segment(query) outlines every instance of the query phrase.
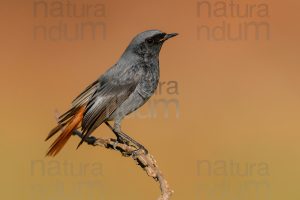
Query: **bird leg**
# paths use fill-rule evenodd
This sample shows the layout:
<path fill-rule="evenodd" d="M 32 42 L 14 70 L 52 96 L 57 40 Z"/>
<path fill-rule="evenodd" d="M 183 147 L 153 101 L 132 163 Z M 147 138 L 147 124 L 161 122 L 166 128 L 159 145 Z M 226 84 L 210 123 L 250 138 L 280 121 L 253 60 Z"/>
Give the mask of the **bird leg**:
<path fill-rule="evenodd" d="M 124 144 L 129 144 L 130 142 L 136 146 L 137 150 L 135 150 L 129 154 L 133 155 L 137 155 L 137 154 L 139 150 L 144 150 L 145 154 L 148 154 L 148 150 L 141 144 L 123 132 L 114 128 L 107 122 L 104 123 L 112 130 L 112 132 L 116 135 L 117 139 L 117 142 L 126 143 Z M 116 144 L 117 146 L 117 143 Z"/>

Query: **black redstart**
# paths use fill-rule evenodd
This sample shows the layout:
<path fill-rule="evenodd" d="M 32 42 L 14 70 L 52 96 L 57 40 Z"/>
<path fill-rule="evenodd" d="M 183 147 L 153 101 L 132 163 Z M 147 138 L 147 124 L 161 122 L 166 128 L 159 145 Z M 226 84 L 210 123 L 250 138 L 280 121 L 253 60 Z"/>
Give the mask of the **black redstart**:
<path fill-rule="evenodd" d="M 81 127 L 81 132 L 83 136 L 81 141 L 78 147 L 84 142 L 97 127 L 104 123 L 109 126 L 108 121 L 114 121 L 113 132 L 116 134 L 118 142 L 133 143 L 138 149 L 143 148 L 147 153 L 147 150 L 140 144 L 121 131 L 121 122 L 123 118 L 143 105 L 154 93 L 159 81 L 159 53 L 165 41 L 177 35 L 177 33 L 167 34 L 158 30 L 148 30 L 137 35 L 131 42 L 116 64 L 109 69 L 98 79 L 86 88 L 72 103 L 71 109 L 59 117 L 58 124 L 55 128 L 51 130 L 46 139 L 47 140 L 56 133 L 61 130 L 62 132 L 50 147 L 46 155 L 49 156 L 55 156 L 63 147 L 74 132 Z"/>

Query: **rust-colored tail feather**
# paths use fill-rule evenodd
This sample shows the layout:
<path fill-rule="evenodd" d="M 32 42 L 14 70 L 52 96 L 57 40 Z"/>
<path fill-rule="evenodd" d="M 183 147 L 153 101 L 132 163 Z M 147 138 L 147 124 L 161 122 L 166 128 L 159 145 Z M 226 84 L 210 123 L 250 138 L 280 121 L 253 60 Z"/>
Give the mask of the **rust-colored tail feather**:
<path fill-rule="evenodd" d="M 63 129 L 62 133 L 59 136 L 50 147 L 50 148 L 47 153 L 46 156 L 55 156 L 63 147 L 71 136 L 74 129 L 76 129 L 81 122 L 83 118 L 83 115 L 85 110 L 85 106 L 81 106 L 76 113 L 69 121 L 58 125 L 51 131 L 46 139 L 47 140 L 60 130 Z"/>

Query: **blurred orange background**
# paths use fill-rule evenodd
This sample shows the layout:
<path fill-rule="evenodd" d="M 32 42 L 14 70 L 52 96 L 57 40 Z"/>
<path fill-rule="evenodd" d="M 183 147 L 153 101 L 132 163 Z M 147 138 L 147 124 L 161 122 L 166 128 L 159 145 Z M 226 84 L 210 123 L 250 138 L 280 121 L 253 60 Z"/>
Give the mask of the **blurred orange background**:
<path fill-rule="evenodd" d="M 177 0 L 153 1 L 136 0 L 118 1 L 99 0 L 69 1 L 80 9 L 82 5 L 104 5 L 101 15 L 81 17 L 69 16 L 58 17 L 52 16 L 45 17 L 42 5 L 38 9 L 38 13 L 34 16 L 35 1 L 11 0 L 1 2 L 1 46 L 1 73 L 0 85 L 2 94 L 1 103 L 1 156 L 2 160 L 1 175 L 1 195 L 3 199 L 79 199 L 156 199 L 160 192 L 157 184 L 147 176 L 131 159 L 122 157 L 118 153 L 95 147 L 84 145 L 78 150 L 74 150 L 80 139 L 73 137 L 60 154 L 54 158 L 45 158 L 44 155 L 50 144 L 43 142 L 50 129 L 55 126 L 55 111 L 63 112 L 68 109 L 73 98 L 107 69 L 115 63 L 132 38 L 138 33 L 148 29 L 158 29 L 168 32 L 178 32 L 180 35 L 165 44 L 160 55 L 161 82 L 165 82 L 160 93 L 154 96 L 152 100 L 176 100 L 179 106 L 177 111 L 174 103 L 167 107 L 170 116 L 165 117 L 163 104 L 153 108 L 156 115 L 146 115 L 149 111 L 149 104 L 144 106 L 140 112 L 147 117 L 131 117 L 123 122 L 124 131 L 145 145 L 156 158 L 161 169 L 175 193 L 172 199 L 203 199 L 207 200 L 234 199 L 273 199 L 299 199 L 300 160 L 299 156 L 300 106 L 299 52 L 300 48 L 299 2 L 290 0 L 284 1 L 232 1 L 240 5 L 240 10 L 244 12 L 246 5 L 266 4 L 269 11 L 268 16 L 236 17 L 229 16 L 217 17 L 197 14 L 199 0 L 182 1 Z M 198 37 L 197 26 L 206 25 L 213 28 L 224 21 L 237 29 L 238 23 L 253 22 L 267 22 L 270 27 L 270 38 L 255 40 L 253 31 L 248 39 L 234 41 L 226 39 L 218 41 Z M 47 29 L 60 23 L 66 24 L 69 31 L 74 30 L 74 24 L 89 22 L 100 22 L 105 27 L 96 39 L 89 37 L 73 40 L 44 38 L 41 32 L 34 38 L 34 28 L 40 25 Z M 113 136 L 107 127 L 99 127 L 94 136 Z M 178 94 L 168 93 L 168 84 L 174 80 L 178 85 Z M 68 1 L 53 1 L 48 0 L 46 4 L 50 10 L 53 2 L 61 2 L 65 5 Z M 61 9 L 66 12 L 67 6 Z M 212 5 L 217 1 L 210 1 Z"/>

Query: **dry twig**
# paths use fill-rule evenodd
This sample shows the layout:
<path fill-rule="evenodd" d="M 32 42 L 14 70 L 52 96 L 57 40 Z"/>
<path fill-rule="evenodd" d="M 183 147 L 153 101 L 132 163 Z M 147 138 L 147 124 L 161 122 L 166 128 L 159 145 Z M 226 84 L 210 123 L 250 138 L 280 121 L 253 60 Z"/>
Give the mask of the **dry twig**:
<path fill-rule="evenodd" d="M 173 192 L 170 188 L 167 181 L 164 177 L 161 171 L 158 166 L 156 161 L 152 155 L 148 153 L 148 155 L 144 150 L 140 149 L 137 153 L 132 154 L 136 149 L 137 148 L 128 144 L 120 143 L 116 143 L 116 139 L 110 138 L 96 138 L 92 136 L 90 137 L 85 139 L 85 142 L 89 144 L 90 145 L 104 147 L 113 150 L 118 151 L 124 156 L 132 157 L 137 164 L 146 172 L 148 176 L 152 177 L 155 180 L 159 182 L 160 186 L 161 194 L 158 200 L 169 200 Z M 76 135 L 82 138 L 82 134 L 78 131 L 74 131 L 74 135 Z"/>

